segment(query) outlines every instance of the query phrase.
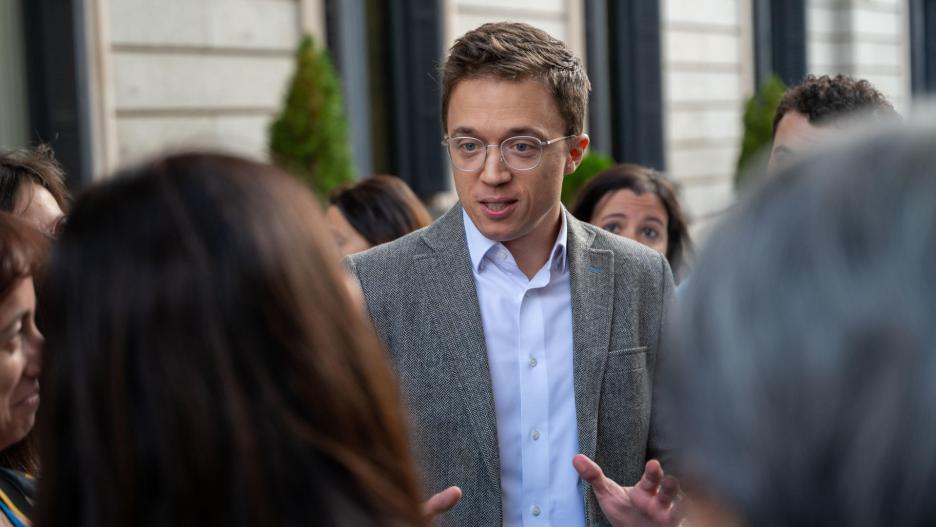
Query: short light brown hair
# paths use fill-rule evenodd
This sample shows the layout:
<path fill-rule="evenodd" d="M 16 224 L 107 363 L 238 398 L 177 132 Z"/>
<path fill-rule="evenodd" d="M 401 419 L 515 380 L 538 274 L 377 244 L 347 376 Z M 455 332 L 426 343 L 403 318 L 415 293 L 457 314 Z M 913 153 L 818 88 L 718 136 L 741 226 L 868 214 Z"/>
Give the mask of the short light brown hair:
<path fill-rule="evenodd" d="M 531 79 L 540 81 L 552 92 L 566 127 L 565 134 L 582 134 L 590 84 L 582 63 L 563 42 L 532 26 L 523 23 L 499 22 L 484 24 L 456 40 L 441 70 L 442 84 L 442 97 L 441 102 L 443 131 L 447 131 L 447 111 L 452 91 L 460 81 L 471 78 L 492 77 L 505 80 L 520 81 Z"/>

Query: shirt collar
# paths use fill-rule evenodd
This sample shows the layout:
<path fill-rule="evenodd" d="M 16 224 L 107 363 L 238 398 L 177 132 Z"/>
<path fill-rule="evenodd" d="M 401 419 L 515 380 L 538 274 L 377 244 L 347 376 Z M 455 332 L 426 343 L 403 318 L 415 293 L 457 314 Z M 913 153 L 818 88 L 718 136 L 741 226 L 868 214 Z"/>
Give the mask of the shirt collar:
<path fill-rule="evenodd" d="M 481 233 L 463 208 L 463 221 L 469 253 L 473 270 L 477 273 L 481 273 L 483 260 L 494 247 L 501 245 L 500 243 L 489 239 Z M 567 250 L 568 228 L 566 216 L 564 208 L 561 215 L 561 223 L 559 233 L 551 251 L 548 263 L 550 270 L 554 268 L 562 272 L 566 271 L 567 261 Z"/>

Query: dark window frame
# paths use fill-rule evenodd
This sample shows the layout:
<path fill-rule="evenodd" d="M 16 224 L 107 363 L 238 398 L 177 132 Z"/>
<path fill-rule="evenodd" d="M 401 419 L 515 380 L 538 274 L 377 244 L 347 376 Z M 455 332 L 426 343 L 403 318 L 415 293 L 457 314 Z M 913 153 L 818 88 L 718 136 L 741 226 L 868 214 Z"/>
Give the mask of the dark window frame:
<path fill-rule="evenodd" d="M 430 199 L 434 194 L 449 190 L 447 164 L 440 142 L 442 137 L 439 105 L 440 95 L 436 72 L 442 47 L 442 0 L 402 0 L 391 2 L 364 0 L 326 0 L 326 15 L 329 49 L 342 79 L 348 112 L 352 145 L 359 174 L 363 178 L 375 172 L 395 174 L 405 180 L 421 199 Z"/>
<path fill-rule="evenodd" d="M 52 146 L 67 175 L 66 182 L 73 193 L 93 179 L 92 136 L 88 87 L 88 69 L 85 36 L 85 1 L 63 2 L 52 0 L 24 0 L 23 5 L 23 20 L 29 100 L 30 139 L 34 142 L 47 142 Z"/>
<path fill-rule="evenodd" d="M 396 0 L 388 5 L 389 65 L 391 74 L 390 97 L 392 108 L 390 115 L 392 151 L 392 162 L 397 174 L 407 181 L 417 195 L 424 199 L 449 190 L 448 165 L 444 150 L 439 143 L 442 139 L 440 99 L 441 91 L 438 75 L 440 53 L 444 46 L 442 21 L 443 9 L 441 0 Z"/>
<path fill-rule="evenodd" d="M 774 73 L 788 86 L 792 86 L 800 83 L 808 72 L 807 57 L 807 6 L 805 0 L 753 0 L 753 16 L 756 83 L 758 88 Z"/>
<path fill-rule="evenodd" d="M 593 87 L 589 113 L 589 126 L 594 135 L 593 149 L 609 154 L 618 161 L 637 163 L 661 170 L 665 169 L 663 84 L 660 4 L 658 0 L 590 0 L 586 4 L 586 28 L 588 69 Z"/>
<path fill-rule="evenodd" d="M 910 14 L 911 82 L 912 94 L 936 93 L 936 1 L 930 0 L 909 0 Z"/>
<path fill-rule="evenodd" d="M 371 136 L 372 123 L 369 70 L 368 65 L 367 0 L 327 0 L 325 4 L 327 49 L 342 83 L 345 111 L 347 118 L 351 150 L 357 174 L 361 177 L 367 177 L 373 173 L 373 160 Z"/>

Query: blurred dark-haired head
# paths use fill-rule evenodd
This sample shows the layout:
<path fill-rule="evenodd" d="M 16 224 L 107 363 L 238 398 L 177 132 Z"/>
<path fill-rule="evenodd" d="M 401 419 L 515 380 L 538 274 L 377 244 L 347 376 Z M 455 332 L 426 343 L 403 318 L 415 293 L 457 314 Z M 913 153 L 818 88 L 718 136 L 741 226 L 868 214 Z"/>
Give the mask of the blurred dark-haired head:
<path fill-rule="evenodd" d="M 829 136 L 839 134 L 841 128 L 860 122 L 866 124 L 889 124 L 899 121 L 900 117 L 886 97 L 866 80 L 839 74 L 835 76 L 824 75 L 820 76 L 809 75 L 799 84 L 788 89 L 784 94 L 774 115 L 771 150 L 769 154 L 768 165 L 773 171 L 779 168 L 797 154 L 824 143 Z"/>
<path fill-rule="evenodd" d="M 326 217 L 333 235 L 343 255 L 352 254 L 393 240 L 430 224 L 432 219 L 427 210 L 408 186 L 398 177 L 387 175 L 376 175 L 358 182 L 337 188 L 329 196 L 329 206 Z"/>
<path fill-rule="evenodd" d="M 685 261 L 691 251 L 691 242 L 683 212 L 672 184 L 656 170 L 634 164 L 619 164 L 593 177 L 581 188 L 571 209 L 571 213 L 578 219 L 594 224 L 610 232 L 635 240 L 664 254 L 678 277 L 685 273 Z"/>
<path fill-rule="evenodd" d="M 61 166 L 55 159 L 51 148 L 45 144 L 32 149 L 26 148 L 4 151 L 0 151 L 0 210 L 20 216 L 44 232 L 54 235 L 58 232 L 69 208 L 69 197 L 65 182 L 65 176 Z"/>
<path fill-rule="evenodd" d="M 784 525 L 921 526 L 934 523 L 936 504 L 930 493 L 936 485 L 936 285 L 936 128 L 890 131 L 798 161 L 768 180 L 716 228 L 695 263 L 693 279 L 680 302 L 666 364 L 666 409 L 682 448 L 683 473 L 737 513 L 747 525 L 778 526 Z"/>
<path fill-rule="evenodd" d="M 51 258 L 43 296 L 48 359 L 43 381 L 47 401 L 41 419 L 43 466 L 38 525 L 374 525 L 420 525 L 418 489 L 412 472 L 395 382 L 382 350 L 359 305 L 351 298 L 315 199 L 298 181 L 270 166 L 223 155 L 181 153 L 124 172 L 81 196 Z"/>

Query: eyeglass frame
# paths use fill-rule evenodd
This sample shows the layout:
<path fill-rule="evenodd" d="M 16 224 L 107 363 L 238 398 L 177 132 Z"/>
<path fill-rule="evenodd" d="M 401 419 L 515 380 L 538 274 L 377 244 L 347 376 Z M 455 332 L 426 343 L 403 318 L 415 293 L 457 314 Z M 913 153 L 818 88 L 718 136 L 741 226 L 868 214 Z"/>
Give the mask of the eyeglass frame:
<path fill-rule="evenodd" d="M 545 141 L 533 136 L 521 135 L 507 138 L 498 144 L 486 144 L 481 140 L 477 138 L 469 136 L 463 136 L 447 137 L 442 140 L 440 145 L 445 146 L 451 163 L 454 168 L 461 171 L 470 173 L 479 172 L 484 168 L 487 158 L 489 147 L 498 147 L 500 160 L 503 164 L 513 170 L 520 171 L 529 171 L 534 170 L 541 164 L 545 148 L 560 141 L 569 139 L 577 136 L 579 134 L 573 134 Z M 516 168 L 510 165 L 506 160 L 503 150 L 503 145 L 510 140 L 521 139 L 533 139 L 538 142 L 540 147 L 540 154 L 539 158 L 534 166 L 527 168 Z M 469 139 L 477 141 L 483 145 L 485 153 L 480 165 L 477 169 L 467 170 L 458 167 L 452 157 L 449 141 L 457 139 Z"/>

